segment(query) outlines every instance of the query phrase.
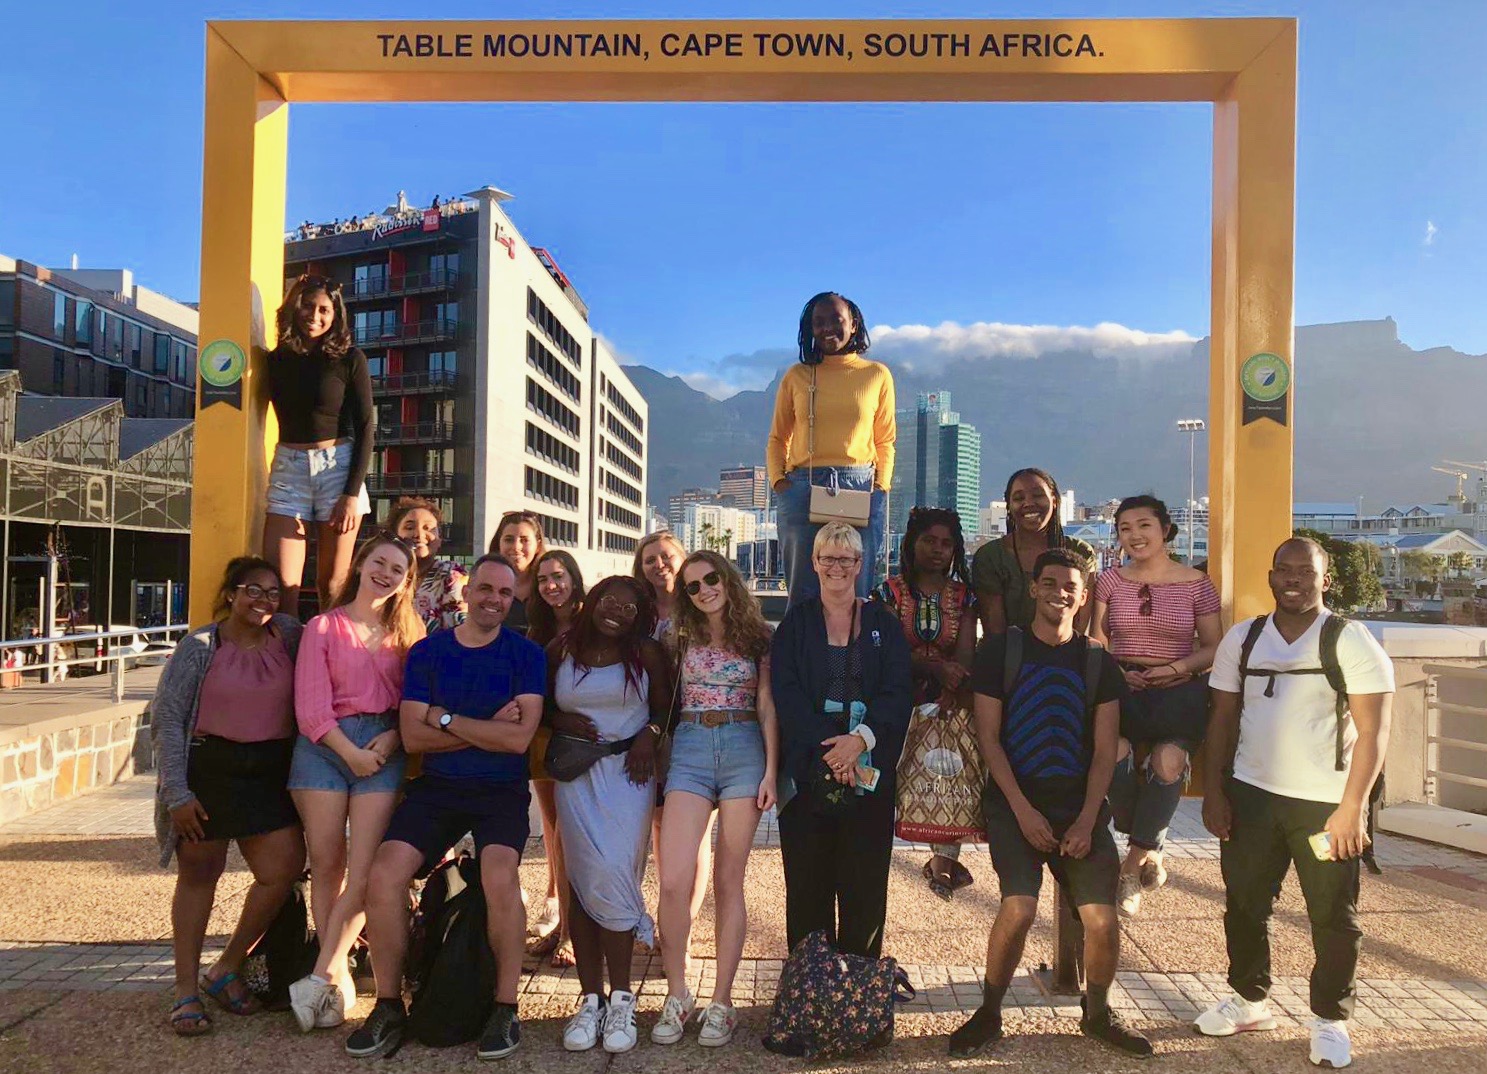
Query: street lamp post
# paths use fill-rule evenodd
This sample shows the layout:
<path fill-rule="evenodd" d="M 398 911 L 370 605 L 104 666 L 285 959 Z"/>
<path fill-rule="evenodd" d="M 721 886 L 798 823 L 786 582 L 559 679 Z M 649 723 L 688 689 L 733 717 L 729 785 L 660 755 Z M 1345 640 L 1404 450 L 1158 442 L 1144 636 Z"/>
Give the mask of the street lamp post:
<path fill-rule="evenodd" d="M 1190 442 L 1189 495 L 1186 515 L 1188 548 L 1187 561 L 1190 567 L 1194 561 L 1195 525 L 1194 521 L 1195 507 L 1195 445 L 1197 433 L 1207 429 L 1203 419 L 1180 419 L 1176 423 L 1178 429 L 1189 434 Z"/>

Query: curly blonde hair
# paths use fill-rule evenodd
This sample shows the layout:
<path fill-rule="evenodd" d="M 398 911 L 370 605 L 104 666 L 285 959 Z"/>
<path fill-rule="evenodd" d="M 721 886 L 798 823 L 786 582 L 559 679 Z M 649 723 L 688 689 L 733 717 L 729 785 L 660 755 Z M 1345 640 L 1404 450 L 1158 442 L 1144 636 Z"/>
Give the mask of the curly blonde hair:
<path fill-rule="evenodd" d="M 711 636 L 706 615 L 697 608 L 691 596 L 686 594 L 683 582 L 687 569 L 694 564 L 705 564 L 720 574 L 727 602 L 724 612 L 724 645 L 728 650 L 758 662 L 769 652 L 771 631 L 754 596 L 750 593 L 736 567 L 719 553 L 709 550 L 700 550 L 690 554 L 684 561 L 678 575 L 678 587 L 682 592 L 676 607 L 674 628 L 677 636 L 678 651 L 683 652 L 692 645 L 709 645 Z"/>

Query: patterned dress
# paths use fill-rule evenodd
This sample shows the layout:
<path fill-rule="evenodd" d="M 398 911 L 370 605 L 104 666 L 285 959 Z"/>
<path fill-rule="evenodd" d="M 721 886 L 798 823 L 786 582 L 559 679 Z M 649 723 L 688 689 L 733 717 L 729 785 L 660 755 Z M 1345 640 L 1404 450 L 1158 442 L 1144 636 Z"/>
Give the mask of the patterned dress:
<path fill-rule="evenodd" d="M 427 633 L 432 634 L 438 630 L 456 627 L 467 618 L 464 591 L 469 576 L 463 567 L 449 560 L 435 560 L 419 580 L 414 599 L 416 615 L 424 622 Z"/>
<path fill-rule="evenodd" d="M 884 581 L 874 593 L 874 598 L 882 601 L 898 615 L 913 656 L 941 662 L 954 660 L 964 610 L 975 607 L 975 594 L 965 583 L 950 579 L 939 594 L 923 593 L 914 588 L 902 576 L 893 576 Z M 940 701 L 944 688 L 937 678 L 916 671 L 914 675 L 915 688 L 914 705 Z"/>

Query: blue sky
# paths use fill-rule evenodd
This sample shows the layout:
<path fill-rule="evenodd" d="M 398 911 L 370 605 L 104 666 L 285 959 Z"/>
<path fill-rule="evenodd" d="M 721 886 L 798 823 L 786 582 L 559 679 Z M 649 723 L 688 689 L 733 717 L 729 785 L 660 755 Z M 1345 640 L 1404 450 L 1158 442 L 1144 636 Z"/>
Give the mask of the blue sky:
<path fill-rule="evenodd" d="M 289 220 L 328 219 L 383 207 L 401 187 L 416 202 L 490 183 L 517 194 L 508 209 L 531 242 L 549 247 L 590 304 L 594 324 L 627 357 L 713 385 L 758 385 L 792 338 L 801 302 L 817 289 L 836 289 L 855 297 L 874 326 L 988 322 L 1076 327 L 1112 322 L 1142 333 L 1207 333 L 1211 122 L 1208 106 L 1016 105 L 408 105 L 295 107 L 291 115 Z M 1421 4 L 1406 16 L 1385 0 L 1277 3 L 1123 2 L 1050 3 L 786 2 L 472 4 L 440 12 L 465 17 L 1090 17 L 1296 14 L 1301 18 L 1297 323 L 1395 317 L 1406 343 L 1487 353 L 1487 198 L 1487 66 L 1481 62 L 1487 5 L 1476 0 Z M 40 263 L 134 267 L 139 282 L 190 301 L 198 292 L 203 25 L 205 18 L 306 17 L 304 3 L 168 0 L 145 9 L 108 0 L 74 0 L 64 18 L 40 3 L 8 10 L 0 134 L 12 164 L 0 173 L 0 252 Z M 364 0 L 348 13 L 360 18 L 409 17 L 408 4 Z"/>

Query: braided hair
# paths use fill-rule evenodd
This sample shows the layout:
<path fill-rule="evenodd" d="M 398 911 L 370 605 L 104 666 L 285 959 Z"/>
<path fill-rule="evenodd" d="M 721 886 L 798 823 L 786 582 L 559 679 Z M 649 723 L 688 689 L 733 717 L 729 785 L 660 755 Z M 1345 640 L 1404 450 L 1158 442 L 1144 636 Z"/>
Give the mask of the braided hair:
<path fill-rule="evenodd" d="M 958 513 L 951 509 L 931 507 L 914 507 L 909 514 L 900 550 L 900 576 L 911 585 L 917 584 L 916 576 L 917 570 L 914 549 L 918 539 L 931 528 L 938 525 L 948 527 L 954 543 L 953 556 L 947 573 L 948 577 L 969 584 L 971 576 L 968 565 L 962 526 Z"/>
<path fill-rule="evenodd" d="M 814 296 L 805 304 L 800 319 L 798 333 L 799 362 L 808 365 L 820 364 L 824 356 L 819 353 L 812 325 L 813 311 L 818 303 L 831 299 L 838 299 L 845 304 L 853 321 L 853 332 L 846 345 L 846 350 L 861 355 L 869 350 L 871 343 L 862 313 L 855 303 L 837 292 L 821 292 Z"/>
<path fill-rule="evenodd" d="M 1010 507 L 1010 503 L 1013 486 L 1018 479 L 1027 476 L 1033 477 L 1040 481 L 1048 488 L 1053 504 L 1052 516 L 1046 528 L 1048 549 L 1064 547 L 1065 538 L 1061 520 L 1061 492 L 1054 478 L 1041 468 L 1027 467 L 1015 471 L 1008 479 L 1004 493 L 1004 500 Z M 1006 524 L 1008 533 L 1014 532 L 1016 522 L 1013 513 L 1009 510 Z"/>

